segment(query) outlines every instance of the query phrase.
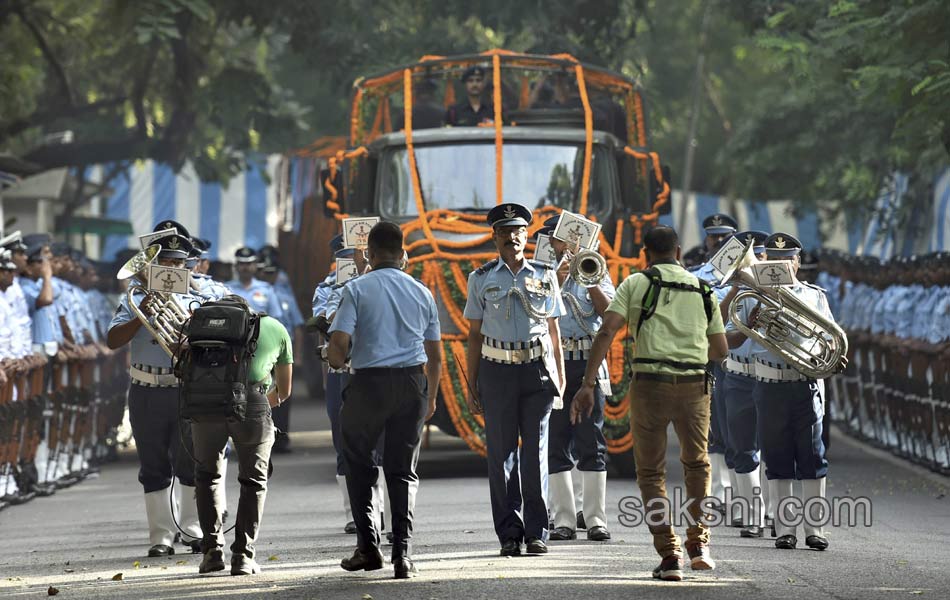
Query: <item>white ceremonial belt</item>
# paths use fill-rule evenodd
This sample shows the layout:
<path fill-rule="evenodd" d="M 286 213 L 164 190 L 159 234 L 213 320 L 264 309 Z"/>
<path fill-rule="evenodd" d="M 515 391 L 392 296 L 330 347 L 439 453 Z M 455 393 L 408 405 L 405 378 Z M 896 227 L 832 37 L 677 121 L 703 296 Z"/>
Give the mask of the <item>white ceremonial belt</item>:
<path fill-rule="evenodd" d="M 543 351 L 543 347 L 539 345 L 520 349 L 505 349 L 492 347 L 484 344 L 481 349 L 481 356 L 491 361 L 506 364 L 519 364 L 531 362 L 542 357 Z"/>
<path fill-rule="evenodd" d="M 150 373 L 131 365 L 130 370 L 130 376 L 134 383 L 143 383 L 151 386 L 168 387 L 176 386 L 180 383 L 178 377 L 173 373 Z"/>
<path fill-rule="evenodd" d="M 756 366 L 751 363 L 746 363 L 729 358 L 726 358 L 725 365 L 726 370 L 732 373 L 750 377 L 754 377 L 756 373 Z"/>
<path fill-rule="evenodd" d="M 757 361 L 754 366 L 754 372 L 757 380 L 767 382 L 783 382 L 806 381 L 807 378 L 796 370 L 789 368 L 781 368 L 773 367 Z"/>
<path fill-rule="evenodd" d="M 561 338 L 561 343 L 562 351 L 578 351 L 591 350 L 593 341 L 589 336 L 584 338 L 577 339 L 571 338 Z"/>

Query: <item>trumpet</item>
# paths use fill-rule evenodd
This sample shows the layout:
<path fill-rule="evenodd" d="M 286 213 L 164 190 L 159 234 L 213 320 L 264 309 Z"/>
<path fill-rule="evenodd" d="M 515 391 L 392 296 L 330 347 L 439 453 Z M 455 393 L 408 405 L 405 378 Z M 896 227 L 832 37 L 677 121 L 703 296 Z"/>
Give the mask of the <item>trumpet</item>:
<path fill-rule="evenodd" d="M 585 287 L 591 287 L 599 285 L 608 274 L 607 262 L 602 255 L 593 250 L 575 248 L 574 252 L 568 249 L 564 253 L 555 270 L 559 269 L 565 262 L 569 263 L 569 273 L 571 278 L 579 284 Z"/>
<path fill-rule="evenodd" d="M 756 259 L 750 243 L 743 256 L 732 265 L 722 277 L 720 285 L 742 285 L 749 289 L 739 292 L 729 306 L 729 318 L 738 330 L 770 351 L 780 356 L 805 376 L 816 379 L 825 378 L 841 370 L 842 362 L 848 351 L 848 336 L 834 321 L 825 317 L 812 307 L 803 302 L 790 291 L 781 287 L 764 287 L 759 285 L 752 271 L 753 265 L 761 262 Z M 760 305 L 755 328 L 748 327 L 738 316 L 738 307 L 745 298 L 755 299 Z"/>
<path fill-rule="evenodd" d="M 133 278 L 139 282 L 140 286 L 129 286 L 127 293 L 127 301 L 132 311 L 166 354 L 173 359 L 176 354 L 173 348 L 180 342 L 182 329 L 191 316 L 189 312 L 179 305 L 171 295 L 147 289 L 147 277 L 148 267 L 155 262 L 161 249 L 160 245 L 151 245 L 130 258 L 117 273 L 116 279 L 122 280 Z M 135 293 L 143 293 L 144 310 L 134 299 Z"/>

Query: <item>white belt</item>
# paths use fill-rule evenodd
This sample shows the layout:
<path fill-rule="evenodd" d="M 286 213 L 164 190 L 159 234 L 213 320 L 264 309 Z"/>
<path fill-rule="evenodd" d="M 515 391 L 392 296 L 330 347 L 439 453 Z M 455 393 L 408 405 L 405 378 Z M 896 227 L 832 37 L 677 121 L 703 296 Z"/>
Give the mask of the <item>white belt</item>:
<path fill-rule="evenodd" d="M 541 357 L 543 353 L 543 346 L 539 345 L 521 349 L 505 349 L 492 347 L 484 344 L 481 349 L 481 356 L 491 361 L 507 364 L 519 364 L 531 362 Z"/>
<path fill-rule="evenodd" d="M 754 371 L 756 379 L 761 381 L 770 382 L 804 381 L 808 379 L 796 370 L 789 368 L 789 369 L 772 367 L 761 362 L 757 361 L 754 366 Z"/>
<path fill-rule="evenodd" d="M 727 358 L 725 362 L 725 367 L 727 371 L 736 374 L 744 375 L 750 377 L 754 377 L 756 372 L 756 366 L 751 363 L 746 363 L 735 360 L 731 358 Z"/>
<path fill-rule="evenodd" d="M 576 351 L 591 350 L 593 341 L 589 336 L 584 338 L 577 339 L 569 338 L 561 338 L 561 343 L 562 351 Z"/>
<path fill-rule="evenodd" d="M 159 374 L 155 373 L 149 373 L 134 366 L 130 366 L 130 375 L 133 382 L 142 383 L 153 386 L 166 387 L 178 386 L 179 380 L 174 373 Z"/>

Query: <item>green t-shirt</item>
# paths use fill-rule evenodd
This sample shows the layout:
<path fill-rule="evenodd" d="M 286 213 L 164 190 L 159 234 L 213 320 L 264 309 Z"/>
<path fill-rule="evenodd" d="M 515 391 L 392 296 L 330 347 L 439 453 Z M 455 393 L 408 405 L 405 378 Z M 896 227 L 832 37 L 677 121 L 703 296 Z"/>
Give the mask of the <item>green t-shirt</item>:
<path fill-rule="evenodd" d="M 273 368 L 278 364 L 293 364 L 293 352 L 291 339 L 285 327 L 275 318 L 267 316 L 261 318 L 256 351 L 250 365 L 248 378 L 248 382 L 263 382 L 269 385 Z"/>
<path fill-rule="evenodd" d="M 708 363 L 708 341 L 707 336 L 725 332 L 715 293 L 711 296 L 713 304 L 712 318 L 707 320 L 703 298 L 699 293 L 662 287 L 658 295 L 654 314 L 644 322 L 636 339 L 636 357 L 700 364 Z M 632 335 L 639 320 L 644 295 L 649 286 L 649 277 L 638 272 L 626 278 L 617 289 L 615 297 L 607 309 L 624 317 Z M 663 281 L 684 283 L 698 287 L 698 279 L 678 265 L 661 264 L 657 266 Z M 634 371 L 675 374 L 701 374 L 703 369 L 682 370 L 666 364 L 636 364 L 632 365 Z"/>

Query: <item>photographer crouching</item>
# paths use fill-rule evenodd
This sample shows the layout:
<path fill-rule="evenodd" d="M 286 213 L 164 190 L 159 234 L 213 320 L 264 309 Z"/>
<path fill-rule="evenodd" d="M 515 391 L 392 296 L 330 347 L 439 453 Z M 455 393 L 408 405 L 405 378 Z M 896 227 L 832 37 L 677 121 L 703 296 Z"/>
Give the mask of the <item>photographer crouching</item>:
<path fill-rule="evenodd" d="M 231 575 L 248 575 L 261 572 L 255 558 L 255 542 L 259 532 L 267 489 L 268 467 L 275 434 L 271 410 L 286 400 L 291 394 L 293 353 L 290 337 L 281 323 L 271 316 L 253 314 L 242 296 L 229 295 L 214 303 L 207 303 L 196 310 L 189 328 L 188 347 L 179 363 L 182 376 L 183 411 L 191 420 L 196 464 L 195 471 L 197 509 L 202 532 L 201 549 L 204 554 L 198 573 L 216 572 L 226 568 L 223 557 L 222 506 L 217 505 L 215 492 L 220 480 L 225 449 L 229 436 L 233 441 L 239 464 L 240 497 L 235 522 L 235 539 L 231 547 Z M 214 389 L 208 380 L 224 382 L 226 390 Z M 226 369 L 213 377 L 202 376 L 216 369 Z M 271 371 L 276 375 L 276 385 L 271 389 Z"/>

